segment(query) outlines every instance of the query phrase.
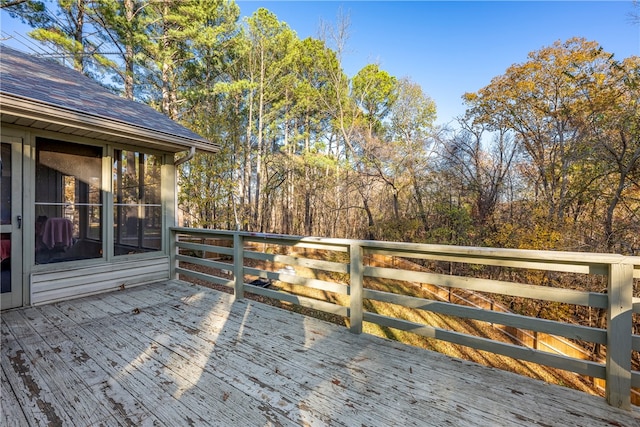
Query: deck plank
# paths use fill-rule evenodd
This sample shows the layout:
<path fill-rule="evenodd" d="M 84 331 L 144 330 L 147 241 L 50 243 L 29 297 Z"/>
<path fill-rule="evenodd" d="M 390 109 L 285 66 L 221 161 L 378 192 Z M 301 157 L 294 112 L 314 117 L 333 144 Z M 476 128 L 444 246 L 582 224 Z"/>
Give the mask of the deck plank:
<path fill-rule="evenodd" d="M 93 395 L 107 407 L 114 418 L 124 425 L 141 425 L 147 423 L 153 424 L 157 419 L 148 415 L 148 411 L 141 409 L 142 404 L 129 393 L 121 387 L 119 383 L 112 378 L 102 359 L 102 353 L 96 361 L 85 349 L 99 348 L 103 345 L 96 339 L 78 344 L 71 337 L 77 334 L 75 322 L 59 321 L 64 318 L 69 319 L 52 305 L 48 305 L 37 308 L 38 316 L 29 311 L 28 316 L 38 322 L 45 333 L 41 334 L 43 340 L 56 349 L 70 367 L 70 371 L 75 372 L 81 376 Z"/>
<path fill-rule="evenodd" d="M 187 403 L 190 409 L 195 411 L 206 419 L 211 419 L 217 416 L 222 425 L 259 425 L 265 422 L 263 415 L 254 410 L 254 402 L 242 394 L 235 393 L 234 387 L 228 383 L 228 378 L 222 377 L 227 381 L 223 381 L 219 378 L 208 374 L 200 365 L 199 360 L 210 359 L 206 348 L 201 353 L 191 352 L 183 355 L 178 349 L 182 346 L 179 342 L 174 341 L 174 337 L 165 333 L 162 329 L 158 329 L 153 337 L 146 335 L 135 329 L 116 330 L 122 325 L 113 325 L 108 328 L 126 342 L 129 342 L 128 348 L 139 354 L 148 354 L 149 358 L 138 370 L 148 369 L 162 385 L 163 389 L 175 397 Z M 293 425 L 281 417 L 276 416 L 280 425 Z"/>
<path fill-rule="evenodd" d="M 2 321 L 3 337 L 1 348 L 1 357 L 0 362 L 5 373 L 8 381 L 16 396 L 16 400 L 21 404 L 25 417 L 29 420 L 35 420 L 36 425 L 73 425 L 74 421 L 73 417 L 68 415 L 65 410 L 67 406 L 63 396 L 56 388 L 56 384 L 50 384 L 47 375 L 40 372 L 40 365 L 34 365 L 15 335 L 9 329 L 8 324 L 19 325 L 19 318 L 8 319 L 3 315 Z M 29 337 L 21 334 L 23 340 Z M 3 399 L 2 404 L 6 404 Z"/>
<path fill-rule="evenodd" d="M 80 315 L 79 321 L 83 322 L 84 327 L 77 330 L 76 337 L 78 344 L 89 343 L 95 337 L 98 342 L 89 351 L 91 356 L 101 360 L 111 373 L 111 380 L 106 384 L 109 388 L 120 387 L 133 395 L 141 404 L 142 414 L 136 414 L 136 419 L 145 418 L 145 414 L 153 414 L 165 425 L 187 425 L 191 423 L 203 423 L 208 419 L 220 418 L 221 425 L 232 420 L 225 419 L 225 413 L 217 413 L 205 404 L 206 396 L 198 395 L 188 391 L 164 372 L 164 366 L 155 360 L 151 355 L 160 345 L 141 341 L 142 337 L 129 335 L 124 327 L 119 329 L 112 324 L 122 325 L 114 318 L 107 320 L 98 318 L 87 321 L 88 315 L 100 312 L 89 306 L 90 312 L 84 312 L 80 309 L 75 309 L 73 315 Z M 95 331 L 101 332 L 98 338 Z"/>
<path fill-rule="evenodd" d="M 247 395 L 260 402 L 263 408 L 271 407 L 269 418 L 283 425 L 290 423 L 294 425 L 306 424 L 313 425 L 327 425 L 328 418 L 318 419 L 318 413 L 311 411 L 304 413 L 297 408 L 296 402 L 289 399 L 277 388 L 258 380 L 259 374 L 254 371 L 255 365 L 249 365 L 244 358 L 240 369 L 232 370 L 228 363 L 228 359 L 236 359 L 230 354 L 221 353 L 221 348 L 216 341 L 218 336 L 206 338 L 199 337 L 199 330 L 187 325 L 207 317 L 206 313 L 198 314 L 188 313 L 177 311 L 172 302 L 170 313 L 163 305 L 143 306 L 136 318 L 141 321 L 135 323 L 135 336 L 142 336 L 147 338 L 162 337 L 175 344 L 171 349 L 175 357 L 172 361 L 170 369 L 177 373 L 186 368 L 196 372 L 199 378 L 198 387 L 233 380 L 233 389 L 227 391 L 226 398 L 236 397 L 237 393 L 231 393 L 234 388 L 241 391 L 240 396 Z M 156 324 L 155 316 L 161 316 L 176 327 L 166 330 Z M 117 306 L 125 306 L 135 300 L 127 295 L 126 301 L 110 301 Z M 255 401 L 234 405 L 235 407 L 244 408 L 256 405 Z M 272 372 L 260 372 L 266 376 L 278 374 Z M 182 366 L 181 361 L 188 361 L 188 367 Z M 189 371 L 183 375 L 189 378 Z M 141 302 L 149 303 L 148 298 Z M 217 395 L 222 392 L 213 390 Z M 167 350 L 161 347 L 159 351 Z"/>
<path fill-rule="evenodd" d="M 161 326 L 157 329 L 152 329 L 152 333 L 144 333 L 145 324 L 159 324 L 157 319 L 145 319 L 144 313 L 138 316 L 131 313 L 126 303 L 109 306 L 108 299 L 114 299 L 113 305 L 119 302 L 112 295 L 101 299 L 93 300 L 91 306 L 83 310 L 75 309 L 74 315 L 84 319 L 94 315 L 96 319 L 110 316 L 110 324 L 103 326 L 106 336 L 117 336 L 118 342 L 105 343 L 110 346 L 120 346 L 126 342 L 131 353 L 127 358 L 134 359 L 140 355 L 145 355 L 145 359 L 137 368 L 141 371 L 151 370 L 154 380 L 161 383 L 162 388 L 175 389 L 172 394 L 181 396 L 181 400 L 190 398 L 182 393 L 197 394 L 199 398 L 191 401 L 188 408 L 195 408 L 199 414 L 210 415 L 217 413 L 225 415 L 219 420 L 221 425 L 259 425 L 265 423 L 265 417 L 276 420 L 278 425 L 296 425 L 276 413 L 266 413 L 264 409 L 254 409 L 255 403 L 243 394 L 233 393 L 233 388 L 228 383 L 228 375 L 221 374 L 222 379 L 209 376 L 195 361 L 206 357 L 206 349 L 201 353 L 178 354 L 175 347 L 179 346 L 179 340 L 176 345 L 167 346 L 173 340 L 164 332 L 165 328 Z M 231 408 L 240 408 L 236 413 L 228 409 Z M 142 330 L 130 327 L 137 324 Z M 57 304 L 64 310 L 65 304 Z M 192 383 L 192 377 L 196 380 L 197 384 Z M 167 317 L 163 311 L 162 318 Z M 143 308 L 142 313 L 148 312 Z M 137 320 L 132 323 L 131 318 Z"/>
<path fill-rule="evenodd" d="M 476 426 L 480 419 L 494 420 L 496 416 L 506 413 L 515 418 L 517 422 L 522 421 L 522 425 L 530 425 L 533 420 L 529 416 L 529 410 L 526 405 L 513 405 L 513 395 L 522 396 L 523 401 L 528 398 L 525 390 L 521 392 L 512 374 L 489 368 L 489 375 L 498 375 L 507 374 L 503 386 L 499 388 L 487 386 L 485 377 L 481 375 L 473 375 L 474 370 L 468 375 L 461 379 L 459 373 L 455 370 L 450 370 L 452 363 L 458 363 L 474 368 L 478 368 L 476 364 L 442 356 L 438 361 L 440 366 L 440 375 L 435 377 L 431 376 L 420 378 L 419 371 L 415 372 L 417 378 L 420 384 L 424 385 L 434 381 L 442 385 L 448 376 L 451 386 L 445 391 L 458 390 L 461 386 L 475 390 L 475 396 L 463 407 L 469 412 L 470 422 Z M 416 402 L 413 404 L 420 407 L 418 398 L 422 395 L 432 396 L 431 390 L 418 389 L 398 383 L 398 378 L 392 375 L 387 378 L 388 383 L 383 380 L 388 369 L 388 362 L 386 358 L 378 362 L 377 372 L 371 365 L 366 368 L 376 373 L 377 382 L 368 384 L 364 392 L 374 392 L 384 395 L 388 384 L 391 384 L 395 400 L 402 397 L 403 392 L 409 394 L 404 397 L 407 402 Z M 269 343 L 256 340 L 255 337 L 262 332 L 272 335 L 282 326 L 282 317 L 278 316 L 273 324 L 268 323 L 275 318 L 270 315 L 272 308 L 258 305 L 252 315 L 256 316 L 260 312 L 265 312 L 264 318 L 256 319 L 255 323 L 260 325 L 257 331 L 252 331 L 252 342 L 258 342 L 257 347 L 252 354 L 246 354 L 242 359 L 251 360 L 261 357 L 267 361 L 279 358 L 285 360 L 291 353 L 291 348 L 286 348 L 281 354 L 272 354 L 268 353 Z M 209 294 L 205 293 L 203 297 L 191 298 L 182 286 L 174 291 L 182 292 L 189 297 L 187 300 L 197 301 L 197 304 L 208 308 L 215 304 L 215 300 L 209 298 Z M 189 325 L 188 313 L 196 313 L 194 304 L 182 317 L 182 326 L 192 330 L 197 330 L 196 322 L 201 323 L 203 317 L 200 313 L 196 315 L 193 325 Z M 314 340 L 321 339 L 323 327 L 330 329 L 334 326 L 314 319 L 306 318 L 307 322 L 316 325 L 311 330 L 315 335 Z M 326 355 L 339 354 L 343 355 L 346 349 L 353 347 L 353 342 L 346 341 L 338 348 L 328 348 Z M 423 402 L 429 404 L 432 409 L 428 415 L 428 421 L 434 422 L 434 407 L 439 402 L 430 397 Z M 406 416 L 394 414 L 391 408 L 382 406 L 386 411 L 381 414 L 377 414 L 379 420 L 390 413 L 398 417 L 393 420 L 403 421 Z M 145 295 L 143 300 L 137 300 L 134 294 L 127 301 L 131 306 L 143 304 L 149 300 L 149 296 Z M 562 423 L 564 407 L 558 407 L 558 413 L 554 415 L 553 407 L 545 409 L 550 412 L 550 418 L 556 417 Z M 448 406 L 450 401 L 445 399 L 440 399 L 449 418 L 450 412 L 459 408 Z M 405 346 L 398 346 L 403 351 L 416 351 L 418 355 L 424 355 L 424 351 Z M 421 421 L 422 412 L 412 414 L 412 421 Z M 227 313 L 228 308 L 224 307 L 222 311 L 231 321 L 234 317 L 233 312 Z M 331 383 L 330 395 L 339 396 L 336 390 L 335 384 Z M 460 426 L 465 420 L 465 416 L 463 412 L 456 421 Z M 329 361 L 324 364 L 320 364 L 321 367 L 335 365 L 336 361 Z M 304 334 L 290 334 L 286 338 L 299 337 L 304 337 Z M 244 324 L 245 334 L 250 330 L 251 324 Z M 344 380 L 337 377 L 333 379 L 346 386 Z M 408 366 L 397 365 L 395 368 L 409 370 Z M 606 425 L 609 421 L 605 415 L 601 418 Z M 349 340 L 353 340 L 354 335 L 344 334 Z M 387 340 L 383 340 L 383 346 L 393 343 Z M 305 357 L 306 364 L 310 362 L 309 353 Z M 429 369 L 433 369 L 433 359 L 430 359 Z M 325 395 L 321 397 L 330 402 L 330 398 Z M 275 369 L 283 370 L 282 363 Z M 581 397 L 584 393 L 576 392 L 576 395 Z M 240 347 L 236 347 L 235 352 L 240 351 Z M 540 393 L 547 393 L 547 390 L 541 390 Z M 544 387 L 548 386 L 541 382 L 539 383 Z M 376 391 L 375 387 L 379 386 L 380 390 Z M 363 357 L 363 362 L 369 358 Z M 329 345 L 334 341 L 329 340 Z M 307 369 L 307 364 L 302 369 Z M 157 296 L 161 299 L 165 296 Z M 307 378 L 311 375 L 307 372 Z M 471 377 L 477 380 L 471 381 Z M 282 348 L 277 346 L 273 349 Z M 319 347 L 315 348 L 325 348 L 326 346 Z M 392 357 L 392 361 L 397 359 Z"/>
<path fill-rule="evenodd" d="M 536 420 L 531 418 L 529 404 L 514 404 L 514 399 L 520 395 L 523 402 L 540 395 L 545 395 L 549 393 L 549 386 L 541 381 L 537 384 L 542 387 L 534 393 L 528 393 L 526 388 L 519 387 L 519 377 L 505 372 L 485 367 L 486 373 L 473 375 L 480 368 L 476 364 L 438 355 L 443 357 L 430 358 L 428 371 L 437 371 L 438 375 L 430 375 L 420 377 L 420 362 L 412 370 L 412 375 L 419 379 L 421 385 L 436 383 L 441 388 L 449 382 L 449 386 L 445 386 L 444 392 L 449 394 L 464 388 L 474 390 L 474 396 L 467 401 L 464 406 L 456 407 L 450 407 L 451 402 L 456 402 L 449 399 L 442 399 L 443 408 L 449 415 L 453 411 L 459 411 L 457 424 L 464 422 L 467 413 L 473 423 L 478 423 L 480 419 L 493 419 L 506 414 L 514 419 L 513 423 L 520 423 L 524 425 L 529 425 Z M 271 315 L 272 308 L 258 305 L 254 309 L 253 316 L 264 310 L 266 314 L 260 319 L 253 319 L 264 333 L 274 334 L 283 324 L 281 315 L 275 318 Z M 562 426 L 567 409 L 561 404 L 551 405 L 546 404 L 545 409 L 550 420 L 555 420 Z M 310 329 L 314 335 L 313 340 L 323 339 L 321 329 L 326 328 L 332 329 L 330 324 L 313 319 L 306 318 L 307 323 L 313 323 L 315 327 Z M 353 347 L 354 335 L 344 334 L 340 337 L 345 337 L 344 346 L 329 349 L 327 354 L 340 354 L 343 358 L 345 350 Z M 268 343 L 259 343 L 255 353 L 243 356 L 247 361 L 262 356 L 266 361 L 271 359 L 266 351 L 268 347 Z M 402 392 L 411 389 L 398 384 L 398 379 L 392 376 L 389 380 L 393 393 L 394 399 L 398 399 Z M 416 396 L 433 396 L 432 389 L 428 388 L 414 391 L 405 401 L 419 402 Z M 378 368 L 376 375 L 377 381 L 373 384 L 378 385 L 382 388 L 381 395 L 385 395 L 386 382 L 382 381 L 387 370 Z M 209 308 L 213 303 L 205 292 L 203 297 L 194 298 L 190 297 L 186 300 L 195 301 L 199 304 Z M 605 425 L 609 424 L 610 407 L 605 407 L 601 414 L 593 413 Z M 452 362 L 473 368 L 468 373 L 461 377 L 457 369 L 451 370 Z M 567 392 L 572 392 L 578 399 L 582 399 L 584 394 L 567 389 L 559 388 L 557 401 L 562 402 L 562 396 Z M 399 345 L 398 349 L 404 352 L 413 353 L 424 356 L 424 350 Z M 504 378 L 502 383 L 497 388 L 495 383 L 486 384 L 486 375 L 493 375 L 497 379 Z M 424 399 L 430 405 L 429 420 L 434 421 L 434 398 Z M 383 358 L 378 364 L 384 368 L 390 361 L 398 360 L 397 353 L 395 358 L 390 355 L 390 359 Z M 146 302 L 133 297 L 128 302 L 133 305 Z M 408 366 L 400 364 L 393 367 L 399 369 L 408 370 Z M 304 337 L 304 333 L 295 333 L 286 337 Z M 370 383 L 366 391 L 375 392 L 375 387 Z M 392 342 L 382 340 L 383 349 Z M 423 413 L 411 414 L 419 420 Z M 583 408 L 589 411 L 591 405 L 584 403 Z M 185 292 L 184 288 L 180 287 L 174 291 Z M 233 319 L 233 310 L 228 315 L 229 319 Z M 291 352 L 287 348 L 283 357 Z M 332 365 L 331 360 L 322 367 Z M 245 324 L 245 328 L 248 332 L 250 325 Z M 315 346 L 316 350 L 327 346 Z M 337 396 L 335 389 L 329 392 Z M 373 355 L 378 351 L 375 347 Z M 327 341 L 330 345 L 334 340 Z M 190 312 L 195 311 L 192 306 Z M 197 316 L 197 321 L 202 320 Z M 366 337 L 365 342 L 371 337 Z M 190 295 L 187 291 L 184 295 Z M 228 311 L 223 309 L 224 314 Z"/>
<path fill-rule="evenodd" d="M 111 411 L 103 405 L 103 401 L 96 396 L 85 381 L 84 372 L 73 368 L 67 363 L 75 361 L 75 357 L 65 357 L 58 342 L 51 347 L 47 342 L 39 332 L 37 320 L 28 314 L 38 314 L 32 310 L 15 311 L 16 317 L 13 322 L 7 322 L 8 329 L 21 337 L 19 351 L 14 347 L 15 343 L 10 343 L 6 349 L 14 370 L 20 367 L 20 373 L 26 377 L 33 371 L 37 371 L 51 392 L 55 394 L 56 401 L 61 403 L 74 424 L 83 425 L 99 424 L 101 422 L 114 422 Z M 43 384 L 37 383 L 32 388 L 41 388 Z M 44 333 L 45 329 L 40 325 L 41 329 Z"/>
<path fill-rule="evenodd" d="M 263 310 L 252 307 L 251 322 L 226 307 L 221 308 L 219 321 L 211 321 L 211 314 L 205 315 L 191 305 L 180 316 L 180 325 L 206 341 L 215 340 L 219 353 L 230 345 L 234 354 L 242 354 L 241 361 L 260 360 L 260 365 L 251 365 L 255 377 L 268 377 L 271 384 L 275 384 L 279 390 L 290 395 L 289 400 L 307 399 L 306 406 L 317 410 L 320 404 L 325 407 L 330 406 L 334 417 L 350 419 L 352 423 L 358 422 L 367 425 L 391 425 L 395 423 L 403 425 L 423 425 L 427 421 L 434 423 L 441 414 L 441 421 L 448 420 L 451 409 L 446 399 L 429 400 L 431 411 L 427 414 L 421 411 L 411 414 L 397 408 L 396 400 L 401 399 L 419 406 L 420 402 L 417 397 L 421 392 L 408 384 L 398 384 L 398 377 L 387 375 L 379 365 L 374 376 L 378 381 L 371 381 L 360 368 L 347 366 L 332 358 L 331 353 L 344 351 L 344 347 L 331 349 L 329 356 L 323 351 L 310 351 L 291 341 L 291 329 L 287 329 L 284 336 L 277 337 L 278 329 L 267 326 L 270 317 L 255 318 L 258 313 L 269 314 L 270 307 L 262 306 Z M 235 328 L 243 327 L 243 335 L 252 336 L 250 340 L 232 340 L 229 344 L 214 336 L 208 336 L 206 331 L 219 330 L 223 327 L 229 328 L 230 323 L 236 322 Z M 389 388 L 394 389 L 393 398 L 387 401 L 371 403 L 362 400 L 361 395 L 368 393 L 387 396 Z M 328 337 L 334 328 L 328 327 L 322 333 L 319 327 L 312 331 L 315 335 L 309 342 L 308 347 Z M 457 425 L 477 425 L 480 415 L 476 412 L 470 420 L 462 416 L 457 421 Z M 231 367 L 236 371 L 247 370 L 246 366 L 232 366 L 234 358 L 222 358 L 227 373 Z M 320 374 L 328 366 L 341 367 L 330 377 L 315 373 L 314 366 L 319 367 Z M 209 308 L 216 303 L 207 296 L 196 299 L 205 307 Z M 197 341 L 180 336 L 173 336 L 176 342 L 190 341 L 194 346 Z M 281 338 L 287 341 L 287 346 L 273 345 L 273 342 L 281 342 Z M 443 408 L 442 413 L 435 411 L 439 402 Z M 204 349 L 195 347 L 189 352 L 196 353 Z M 330 325 L 320 321 L 317 326 Z M 141 315 L 154 308 L 149 306 Z M 353 347 L 353 343 L 349 343 L 347 347 Z M 360 374 L 360 381 L 355 377 Z M 158 314 L 151 311 L 152 316 Z M 328 357 L 332 360 L 322 360 Z"/>
<path fill-rule="evenodd" d="M 13 426 L 17 427 L 28 426 L 28 422 L 21 407 L 20 403 L 17 398 L 6 375 L 4 367 L 0 367 L 0 398 L 2 402 L 2 411 L 0 411 L 0 425 L 7 426 Z"/>
<path fill-rule="evenodd" d="M 472 370 L 461 379 L 457 371 L 451 369 L 452 365 L 459 364 L 476 368 L 477 364 L 443 356 L 436 358 L 430 358 L 428 367 L 418 361 L 413 365 L 403 362 L 406 357 L 398 357 L 397 351 L 408 352 L 419 357 L 425 354 L 423 350 L 401 345 L 394 347 L 394 353 L 375 358 L 379 351 L 376 345 L 388 346 L 396 343 L 385 339 L 379 344 L 365 335 L 363 340 L 353 334 L 343 334 L 329 338 L 336 326 L 311 318 L 305 318 L 306 339 L 304 333 L 293 334 L 285 327 L 290 326 L 286 314 L 274 318 L 270 313 L 272 308 L 257 305 L 252 314 L 255 323 L 259 325 L 253 336 L 264 334 L 271 336 L 284 327 L 285 333 L 281 338 L 288 342 L 288 346 L 273 346 L 268 341 L 250 340 L 258 343 L 253 352 L 243 357 L 250 360 L 262 355 L 268 360 L 285 360 L 290 358 L 292 345 L 296 351 L 305 353 L 300 369 L 307 369 L 311 361 L 322 370 L 332 366 L 340 367 L 349 372 L 345 379 L 336 378 L 343 387 L 355 387 L 358 392 L 369 392 L 383 395 L 388 387 L 394 388 L 394 398 L 409 401 L 419 401 L 420 394 L 424 394 L 424 388 L 435 382 L 441 385 L 449 381 L 456 389 L 459 383 L 468 388 L 474 388 L 479 396 L 471 403 L 479 407 L 474 414 L 474 421 L 481 411 L 491 411 L 493 407 L 501 405 L 501 401 L 495 402 L 495 395 L 506 394 L 511 401 L 511 394 L 518 394 L 517 385 L 498 390 L 492 389 L 485 384 L 485 377 Z M 526 417 L 527 411 L 522 408 L 511 409 L 511 405 L 505 402 L 504 407 L 517 412 L 520 417 Z M 407 378 L 399 377 L 389 367 L 410 373 Z M 198 304 L 210 304 L 206 297 L 198 300 Z M 431 397 L 427 401 L 432 405 L 439 403 Z M 346 352 L 350 363 L 342 363 Z M 372 353 L 366 350 L 369 346 L 374 346 Z M 440 373 L 436 376 L 429 374 L 434 370 Z M 234 319 L 233 312 L 229 315 L 229 320 Z M 369 380 L 372 376 L 376 378 L 375 382 Z M 429 419 L 433 420 L 433 414 L 429 414 Z M 295 346 L 305 345 L 302 349 Z M 193 306 L 187 312 L 193 312 Z M 321 345 L 313 344 L 322 341 Z M 284 325 L 283 318 L 288 325 Z M 452 409 L 446 406 L 447 411 Z"/>
<path fill-rule="evenodd" d="M 298 424 L 305 422 L 315 425 L 325 425 L 332 420 L 325 418 L 314 420 L 318 413 L 315 409 L 320 405 L 330 403 L 339 411 L 338 415 L 353 417 L 354 409 L 346 405 L 344 399 L 332 389 L 331 396 L 309 397 L 303 408 L 296 409 L 295 401 L 299 401 L 304 397 L 299 393 L 306 388 L 299 381 L 309 382 L 308 364 L 301 368 L 295 365 L 288 375 L 285 371 L 288 361 L 284 360 L 273 366 L 263 366 L 274 363 L 274 357 L 267 352 L 268 343 L 261 340 L 256 342 L 235 340 L 230 345 L 225 345 L 218 334 L 206 332 L 203 328 L 210 329 L 212 324 L 204 325 L 203 320 L 213 320 L 211 314 L 201 313 L 192 318 L 194 310 L 190 310 L 168 319 L 179 327 L 171 330 L 171 341 L 180 343 L 176 350 L 184 353 L 185 357 L 191 356 L 192 360 L 198 360 L 194 355 L 208 354 L 215 363 L 214 367 L 205 359 L 198 367 L 205 372 L 216 367 L 215 371 L 224 377 L 233 376 L 235 387 L 281 410 L 285 410 L 290 418 Z M 399 420 L 390 418 L 388 414 L 373 419 L 369 412 L 365 412 L 363 421 L 371 423 L 391 423 Z M 156 307 L 147 307 L 139 313 L 141 318 L 151 317 L 165 314 L 162 310 L 158 313 Z M 148 336 L 163 332 L 153 327 L 151 330 L 139 330 L 139 334 Z M 254 337 L 258 336 L 249 324 L 242 333 Z M 260 364 L 247 364 L 246 360 L 261 360 Z M 243 348 L 250 344 L 250 353 L 243 352 Z M 264 380 L 259 382 L 258 378 L 268 378 L 268 385 Z M 219 317 L 218 321 L 225 323 L 225 319 Z M 403 415 L 398 412 L 397 416 L 401 419 Z M 211 350 L 215 342 L 215 353 Z M 229 329 L 230 325 L 226 323 L 225 327 Z M 243 355 L 239 358 L 233 355 Z"/>
<path fill-rule="evenodd" d="M 294 426 L 452 425 L 461 426 L 496 425 L 520 426 L 541 425 L 557 426 L 574 425 L 640 427 L 640 414 L 611 408 L 602 398 L 376 337 L 351 334 L 346 328 L 247 300 L 232 302 L 230 295 L 178 281 L 167 281 L 65 302 L 2 313 L 2 414 L 1 425 L 55 425 L 57 421 L 66 425 L 147 425 Z"/>

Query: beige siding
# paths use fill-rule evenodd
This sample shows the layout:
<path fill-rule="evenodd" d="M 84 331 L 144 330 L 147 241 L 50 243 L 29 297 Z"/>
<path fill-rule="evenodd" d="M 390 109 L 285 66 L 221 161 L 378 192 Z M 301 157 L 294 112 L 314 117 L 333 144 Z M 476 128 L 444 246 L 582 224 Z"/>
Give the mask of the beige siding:
<path fill-rule="evenodd" d="M 87 267 L 72 268 L 56 271 L 31 273 L 31 303 L 35 305 L 46 303 L 119 289 L 123 285 L 127 287 L 169 279 L 169 258 L 163 255 L 158 257 L 124 261 Z"/>

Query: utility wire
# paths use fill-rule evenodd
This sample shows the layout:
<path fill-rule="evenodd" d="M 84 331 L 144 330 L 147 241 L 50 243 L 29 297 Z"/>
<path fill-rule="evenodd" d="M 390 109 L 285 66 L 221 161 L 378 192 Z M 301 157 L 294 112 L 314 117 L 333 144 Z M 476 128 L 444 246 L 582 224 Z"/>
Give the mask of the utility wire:
<path fill-rule="evenodd" d="M 27 53 L 31 53 L 37 55 L 47 54 L 45 47 L 41 45 L 36 43 L 33 39 L 27 37 L 22 34 L 15 32 L 12 34 L 2 30 L 2 36 L 3 40 L 8 40 L 12 39 L 18 44 L 22 45 L 26 49 Z"/>

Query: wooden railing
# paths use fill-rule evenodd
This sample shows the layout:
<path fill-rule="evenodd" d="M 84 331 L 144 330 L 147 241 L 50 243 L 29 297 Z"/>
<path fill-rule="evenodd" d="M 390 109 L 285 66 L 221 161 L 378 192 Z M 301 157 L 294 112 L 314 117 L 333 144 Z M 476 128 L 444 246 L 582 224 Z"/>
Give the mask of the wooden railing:
<path fill-rule="evenodd" d="M 633 334 L 634 320 L 640 313 L 640 298 L 633 296 L 640 293 L 640 257 L 604 254 L 504 249 L 305 237 L 255 233 L 182 228 L 171 228 L 171 276 L 198 280 L 232 289 L 236 298 L 243 298 L 247 292 L 345 317 L 352 333 L 362 333 L 364 321 L 425 336 L 606 381 L 605 396 L 610 405 L 626 409 L 631 408 L 631 390 L 640 388 L 640 372 L 631 368 L 632 352 L 640 352 L 640 335 Z M 473 307 L 374 289 L 366 284 L 373 280 L 429 284 L 496 295 L 587 307 L 597 313 L 606 313 L 606 327 L 602 328 Z M 447 315 L 562 337 L 582 343 L 588 342 L 606 349 L 606 359 L 602 362 L 587 360 L 444 329 L 367 310 L 366 303 L 371 301 L 388 303 L 412 309 Z M 513 272 L 544 272 L 551 275 L 575 275 L 603 281 L 606 292 L 562 288 L 513 280 Z M 394 257 L 422 262 L 467 266 L 465 276 L 452 271 L 408 270 L 400 265 L 380 266 L 372 261 L 377 256 Z M 313 289 L 336 298 L 316 298 L 260 286 L 274 281 Z M 491 268 L 504 272 L 498 279 L 474 276 L 473 270 Z"/>

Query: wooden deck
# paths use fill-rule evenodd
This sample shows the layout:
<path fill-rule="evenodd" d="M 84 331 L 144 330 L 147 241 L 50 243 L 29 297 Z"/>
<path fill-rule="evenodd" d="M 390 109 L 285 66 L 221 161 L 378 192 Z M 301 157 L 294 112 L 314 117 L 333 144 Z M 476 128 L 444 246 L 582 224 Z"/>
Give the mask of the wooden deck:
<path fill-rule="evenodd" d="M 454 426 L 514 425 L 519 426 L 640 426 L 640 413 L 614 409 L 602 398 L 375 337 L 350 333 L 346 328 L 246 300 L 232 303 L 230 295 L 176 281 L 139 287 L 81 299 L 2 313 L 1 375 L 2 426 L 34 425 L 105 426 L 117 425 L 324 426 Z"/>

